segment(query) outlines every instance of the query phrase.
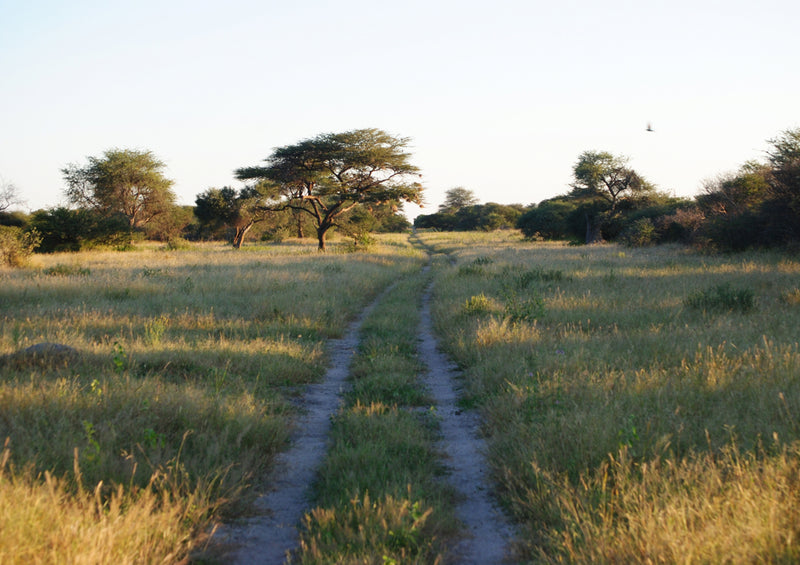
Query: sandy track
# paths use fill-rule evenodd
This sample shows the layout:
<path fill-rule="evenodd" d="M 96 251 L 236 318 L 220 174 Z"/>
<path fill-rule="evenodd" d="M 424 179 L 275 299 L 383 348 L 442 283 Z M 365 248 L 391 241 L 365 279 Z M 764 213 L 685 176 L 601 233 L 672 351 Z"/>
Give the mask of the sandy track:
<path fill-rule="evenodd" d="M 310 385 L 302 399 L 306 414 L 298 421 L 290 450 L 278 455 L 272 481 L 272 490 L 259 498 L 256 503 L 257 516 L 239 524 L 222 526 L 214 536 L 219 543 L 235 548 L 228 556 L 228 562 L 243 565 L 283 563 L 290 552 L 297 548 L 301 518 L 310 508 L 308 490 L 325 454 L 331 418 L 339 408 L 351 359 L 358 345 L 360 329 L 364 320 L 385 295 L 392 290 L 393 284 L 370 304 L 349 327 L 344 337 L 330 342 L 331 364 L 322 383 Z M 424 382 L 435 400 L 443 437 L 438 448 L 447 458 L 446 464 L 450 471 L 449 480 L 461 496 L 456 515 L 466 527 L 467 534 L 451 551 L 451 562 L 468 565 L 502 563 L 507 556 L 507 549 L 513 536 L 512 528 L 489 494 L 483 442 L 479 435 L 479 421 L 477 413 L 459 411 L 456 405 L 457 396 L 456 371 L 446 356 L 438 350 L 430 313 L 431 285 L 424 292 L 418 331 L 418 355 L 428 370 Z"/>
<path fill-rule="evenodd" d="M 485 445 L 479 434 L 479 418 L 475 412 L 460 411 L 457 406 L 457 373 L 454 366 L 444 354 L 439 351 L 433 329 L 430 308 L 432 284 L 424 292 L 418 333 L 419 337 L 418 351 L 420 358 L 429 369 L 425 382 L 436 402 L 442 436 L 439 449 L 448 456 L 447 465 L 451 473 L 449 477 L 450 482 L 463 497 L 456 509 L 456 514 L 467 530 L 467 537 L 451 549 L 454 559 L 450 559 L 453 563 L 485 565 L 502 563 L 508 556 L 507 551 L 513 536 L 512 527 L 491 496 L 484 453 Z"/>
<path fill-rule="evenodd" d="M 387 292 L 391 292 L 392 284 L 378 296 L 351 324 L 343 337 L 329 342 L 331 364 L 322 383 L 309 385 L 303 397 L 304 416 L 297 421 L 295 433 L 291 439 L 291 448 L 277 456 L 270 492 L 260 496 L 256 503 L 256 511 L 260 514 L 243 524 L 234 524 L 223 526 L 216 535 L 220 543 L 237 548 L 230 554 L 228 562 L 242 565 L 279 564 L 285 561 L 288 553 L 297 547 L 302 516 L 309 509 L 308 490 L 325 454 L 331 419 L 340 406 L 340 395 L 344 388 L 351 359 L 357 347 L 362 323 Z"/>

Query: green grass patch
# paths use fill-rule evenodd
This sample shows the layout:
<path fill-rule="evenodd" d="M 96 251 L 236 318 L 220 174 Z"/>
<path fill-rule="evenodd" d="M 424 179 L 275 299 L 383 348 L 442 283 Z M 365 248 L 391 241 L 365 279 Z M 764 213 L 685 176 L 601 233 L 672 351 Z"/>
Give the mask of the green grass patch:
<path fill-rule="evenodd" d="M 733 288 L 730 283 L 717 285 L 710 288 L 693 291 L 686 299 L 685 303 L 688 307 L 700 310 L 732 310 L 744 312 L 750 311 L 755 305 L 755 294 L 752 289 L 744 288 Z"/>

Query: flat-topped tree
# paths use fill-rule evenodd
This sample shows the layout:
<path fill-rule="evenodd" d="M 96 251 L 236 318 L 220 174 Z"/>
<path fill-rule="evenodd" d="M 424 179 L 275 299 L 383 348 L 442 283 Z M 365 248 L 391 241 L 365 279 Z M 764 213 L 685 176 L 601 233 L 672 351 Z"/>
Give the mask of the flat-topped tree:
<path fill-rule="evenodd" d="M 410 138 L 395 138 L 382 130 L 369 128 L 333 134 L 323 134 L 296 144 L 277 148 L 265 161 L 265 166 L 238 169 L 235 173 L 239 180 L 269 181 L 275 192 L 272 210 L 293 210 L 310 215 L 315 225 L 320 250 L 325 251 L 325 240 L 328 230 L 337 225 L 337 219 L 360 204 L 379 204 L 389 202 L 421 202 L 422 186 L 418 181 L 420 170 L 409 162 L 410 154 L 406 150 Z"/>

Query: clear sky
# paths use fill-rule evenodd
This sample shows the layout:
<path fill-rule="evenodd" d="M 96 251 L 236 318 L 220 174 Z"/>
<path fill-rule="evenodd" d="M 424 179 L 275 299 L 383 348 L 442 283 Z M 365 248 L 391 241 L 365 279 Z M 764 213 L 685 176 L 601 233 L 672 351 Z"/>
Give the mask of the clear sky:
<path fill-rule="evenodd" d="M 576 157 L 585 150 L 602 150 L 630 157 L 630 165 L 659 188 L 683 196 L 695 196 L 703 180 L 734 170 L 746 160 L 763 158 L 768 139 L 800 124 L 800 3 L 796 0 L 606 0 L 480 0 L 330 0 L 121 1 L 111 0 L 0 0 L 0 178 L 16 185 L 29 210 L 64 204 L 61 169 L 112 148 L 148 149 L 164 162 L 181 204 L 193 204 L 196 195 L 210 187 L 241 186 L 233 177 L 234 168 L 258 164 L 273 148 L 325 133 L 373 126 L 412 140 L 413 162 L 422 169 L 429 214 L 442 202 L 447 188 L 468 187 L 483 202 L 531 204 L 567 191 Z"/>

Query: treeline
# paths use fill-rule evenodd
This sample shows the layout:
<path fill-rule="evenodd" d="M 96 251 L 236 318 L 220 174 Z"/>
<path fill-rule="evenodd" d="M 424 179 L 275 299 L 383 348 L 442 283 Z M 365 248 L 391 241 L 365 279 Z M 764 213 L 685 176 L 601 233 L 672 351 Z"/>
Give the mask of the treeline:
<path fill-rule="evenodd" d="M 369 233 L 403 231 L 411 227 L 402 213 L 404 202 L 420 203 L 422 187 L 417 181 L 419 170 L 409 162 L 408 139 L 393 137 L 375 128 L 323 135 L 276 149 L 260 165 L 238 168 L 233 174 L 246 185 L 242 188 L 211 187 L 197 195 L 194 206 L 177 206 L 171 180 L 164 175 L 165 164 L 148 151 L 112 149 L 82 165 L 71 164 L 62 169 L 68 206 L 39 210 L 29 214 L 8 211 L 21 200 L 13 184 L 0 182 L 0 261 L 16 265 L 32 252 L 74 251 L 97 246 L 126 247 L 143 238 L 177 246 L 186 241 L 226 240 L 238 248 L 246 239 L 275 241 L 290 237 L 314 237 L 323 251 L 327 234 L 334 229 L 353 239 L 354 244 L 369 242 Z M 601 151 L 582 152 L 573 168 L 573 181 L 567 193 L 531 205 L 479 203 L 472 192 L 462 187 L 451 189 L 436 213 L 416 217 L 413 227 L 446 231 L 518 229 L 529 239 L 552 239 L 586 243 L 616 241 L 638 246 L 672 242 L 719 250 L 738 250 L 800 243 L 800 128 L 785 131 L 770 141 L 765 160 L 745 162 L 739 170 L 705 182 L 696 198 L 677 198 L 659 190 L 630 166 L 626 158 Z"/>
<path fill-rule="evenodd" d="M 422 187 L 417 181 L 418 169 L 409 162 L 408 139 L 395 137 L 376 129 L 364 129 L 335 134 L 325 134 L 274 150 L 263 165 L 239 168 L 233 174 L 247 184 L 239 190 L 230 187 L 210 188 L 197 195 L 194 206 L 177 206 L 171 180 L 164 175 L 164 164 L 149 151 L 112 149 L 97 157 L 89 157 L 86 165 L 70 164 L 62 169 L 68 206 L 49 208 L 29 214 L 7 211 L 10 206 L 20 201 L 12 184 L 0 185 L 0 249 L 7 264 L 19 264 L 19 258 L 34 249 L 41 252 L 74 251 L 97 246 L 125 247 L 140 239 L 163 241 L 176 246 L 187 240 L 227 240 L 238 248 L 246 238 L 276 241 L 285 237 L 314 237 L 323 251 L 327 234 L 335 229 L 359 243 L 365 243 L 372 232 L 403 231 L 411 227 L 402 213 L 403 202 L 420 202 Z"/>
<path fill-rule="evenodd" d="M 459 187 L 448 192 L 446 200 L 437 213 L 416 217 L 415 227 L 442 230 L 483 230 L 516 227 L 529 239 L 567 240 L 579 243 L 614 241 L 639 246 L 676 242 L 707 249 L 727 251 L 800 244 L 800 128 L 782 132 L 778 137 L 768 140 L 770 146 L 765 162 L 751 161 L 743 164 L 738 171 L 705 182 L 700 193 L 693 199 L 675 197 L 659 190 L 629 166 L 626 158 L 599 151 L 587 151 L 580 155 L 573 169 L 573 180 L 569 192 L 526 207 L 520 205 L 478 204 L 471 192 Z"/>

